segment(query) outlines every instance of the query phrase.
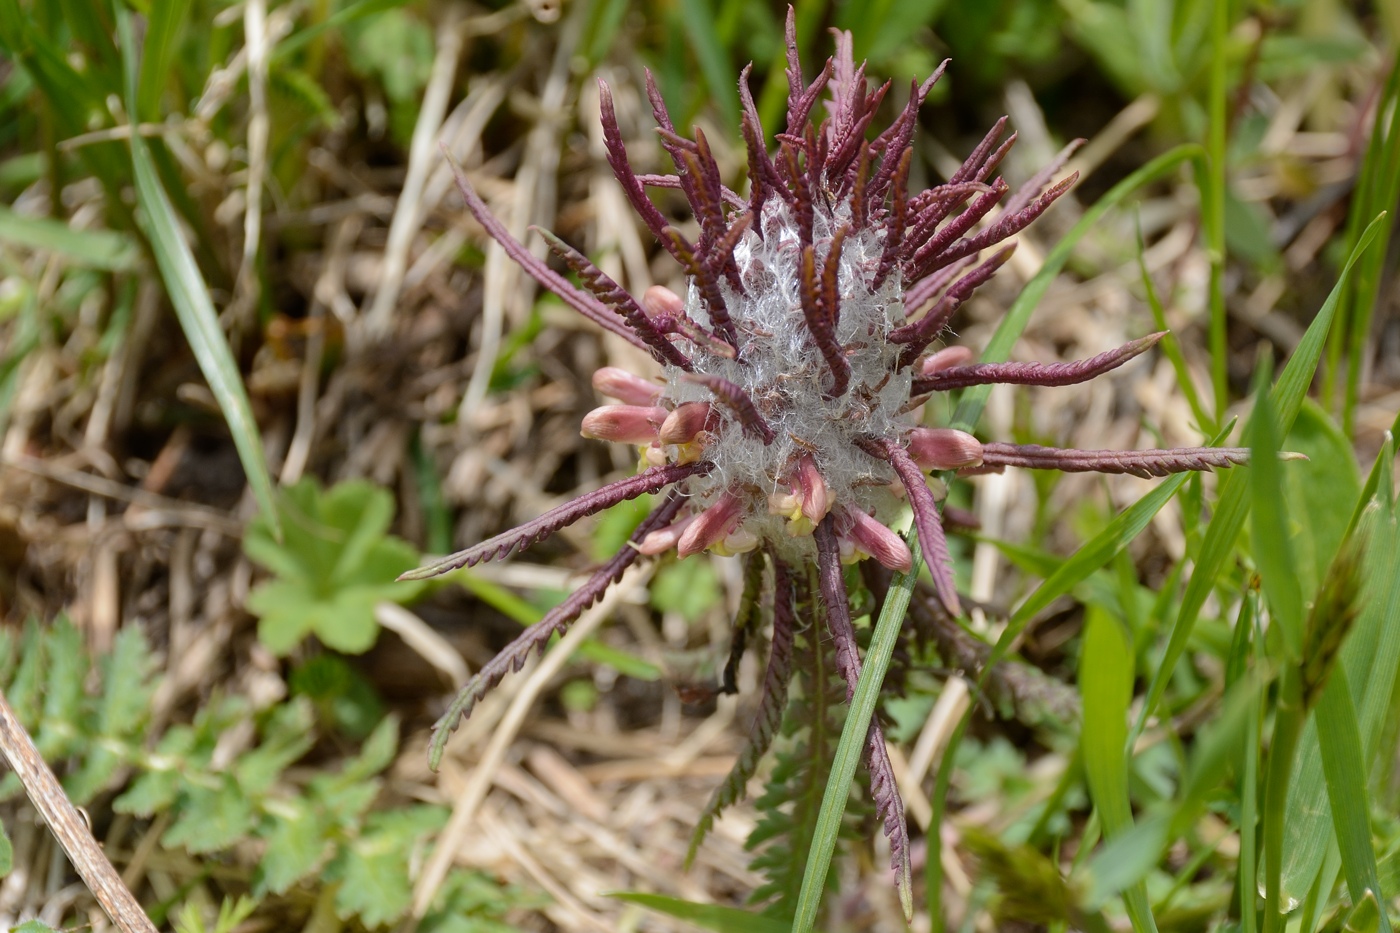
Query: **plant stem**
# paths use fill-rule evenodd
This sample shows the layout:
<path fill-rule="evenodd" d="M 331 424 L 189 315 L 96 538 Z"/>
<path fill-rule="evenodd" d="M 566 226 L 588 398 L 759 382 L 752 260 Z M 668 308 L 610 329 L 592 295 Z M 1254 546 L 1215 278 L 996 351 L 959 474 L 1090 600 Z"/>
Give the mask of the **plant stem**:
<path fill-rule="evenodd" d="M 21 782 L 29 799 L 48 825 L 73 866 L 115 925 L 125 933 L 156 933 L 156 928 L 144 912 L 93 836 L 86 821 L 69 799 L 52 771 L 43 760 L 30 736 L 0 691 L 0 750 Z"/>

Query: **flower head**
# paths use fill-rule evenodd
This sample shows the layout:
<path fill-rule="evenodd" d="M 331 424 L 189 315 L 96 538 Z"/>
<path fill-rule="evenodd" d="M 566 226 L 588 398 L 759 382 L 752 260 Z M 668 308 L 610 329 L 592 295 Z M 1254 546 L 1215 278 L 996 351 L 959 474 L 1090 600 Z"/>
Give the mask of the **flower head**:
<path fill-rule="evenodd" d="M 1051 185 L 1069 150 L 1014 195 L 996 170 L 1016 138 L 999 121 L 946 183 L 912 194 L 907 183 L 919 108 L 943 69 L 910 90 L 908 102 L 890 126 L 872 135 L 871 124 L 892 85 L 869 89 L 863 67 L 853 62 L 850 34 L 838 34 L 836 53 L 811 83 L 803 81 L 789 15 L 787 123 L 770 154 L 744 72 L 739 83 L 750 183 L 746 197 L 726 187 L 706 136 L 678 134 L 650 77 L 647 89 L 662 143 L 676 164 L 673 176 L 638 175 L 629 164 L 608 87 L 599 83 L 608 162 L 636 213 L 688 276 L 684 295 L 655 286 L 637 299 L 558 237 L 542 235 L 584 286 L 577 287 L 530 254 L 492 215 L 459 171 L 458 182 L 470 212 L 523 268 L 582 315 L 651 354 L 659 369 L 655 375 L 600 369 L 593 385 L 616 402 L 595 409 L 582 421 L 585 436 L 639 447 L 641 472 L 574 500 L 524 525 L 413 573 L 425 576 L 506 556 L 585 516 L 646 493 L 665 493 L 627 545 L 576 592 L 478 673 L 441 724 L 449 727 L 511 669 L 566 626 L 643 554 L 759 551 L 773 568 L 774 645 L 765 692 L 784 691 L 795 606 L 822 605 L 841 674 L 853 690 L 860 667 L 841 564 L 870 557 L 891 570 L 911 570 L 911 550 L 887 525 L 908 507 L 941 607 L 952 616 L 961 612 L 943 525 L 928 471 L 1000 471 L 1004 466 L 1159 475 L 1243 463 L 1244 450 L 1081 451 L 981 442 L 965 432 L 921 424 L 921 403 L 933 393 L 988 383 L 1055 386 L 1081 382 L 1120 366 L 1164 336 L 1153 334 L 1091 359 L 1064 364 L 974 363 L 963 347 L 931 349 L 961 305 L 1007 260 L 1015 246 L 1002 244 L 1044 212 L 1074 182 L 1074 175 Z M 878 722 L 866 750 L 887 832 L 903 831 Z M 648 198 L 646 187 L 680 188 L 694 212 L 699 234 L 692 240 L 673 226 Z"/>

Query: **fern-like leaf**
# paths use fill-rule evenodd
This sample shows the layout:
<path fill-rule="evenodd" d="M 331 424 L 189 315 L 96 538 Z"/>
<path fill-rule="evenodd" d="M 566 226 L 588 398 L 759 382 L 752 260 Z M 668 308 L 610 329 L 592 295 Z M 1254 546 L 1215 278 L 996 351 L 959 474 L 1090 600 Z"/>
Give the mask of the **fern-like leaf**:
<path fill-rule="evenodd" d="M 796 629 L 793 670 L 796 687 L 786 714 L 782 733 L 791 739 L 778 749 L 774 770 L 763 795 L 754 803 L 761 817 L 746 842 L 746 849 L 762 849 L 750 865 L 767 879 L 751 896 L 752 903 L 767 903 L 765 914 L 789 919 L 794 916 L 808 856 L 815 834 L 822 802 L 845 715 L 845 681 L 837 667 L 834 649 L 826 631 L 825 608 L 814 568 L 787 569 L 792 576 Z M 853 795 L 841 825 L 841 839 L 851 840 L 861 837 L 858 828 L 867 811 Z M 835 884 L 835 874 L 828 875 L 828 885 Z"/>
<path fill-rule="evenodd" d="M 788 695 L 788 686 L 792 676 L 794 639 L 796 623 L 792 609 L 792 587 L 787 568 L 775 562 L 774 601 L 774 633 L 764 680 L 759 708 L 751 730 L 749 740 L 722 784 L 714 792 L 697 822 L 687 854 L 685 863 L 688 868 L 710 828 L 723 810 L 744 797 L 746 787 L 780 727 Z M 750 563 L 761 566 L 761 561 L 755 560 Z"/>

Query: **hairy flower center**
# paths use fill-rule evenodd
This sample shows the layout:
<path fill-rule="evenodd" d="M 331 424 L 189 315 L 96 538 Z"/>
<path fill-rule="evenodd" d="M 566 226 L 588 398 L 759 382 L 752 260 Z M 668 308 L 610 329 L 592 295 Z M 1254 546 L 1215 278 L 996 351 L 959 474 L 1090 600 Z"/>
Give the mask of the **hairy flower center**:
<path fill-rule="evenodd" d="M 741 340 L 735 359 L 698 345 L 691 356 L 696 371 L 718 376 L 742 388 L 774 432 L 771 443 L 745 430 L 735 412 L 716 405 L 721 424 L 705 453 L 715 469 L 689 484 L 695 507 L 709 504 L 724 491 L 746 498 L 747 514 L 742 527 L 759 538 L 777 541 L 794 556 L 812 553 L 811 538 L 782 533 L 788 518 L 768 511 L 771 497 L 786 493 L 797 457 L 811 455 L 834 500 L 887 515 L 897 502 L 887 488 L 895 475 L 853 444 L 859 435 L 893 436 L 908 430 L 898 414 L 910 397 L 911 369 L 896 366 L 901 347 L 887 342 L 888 332 L 905 318 L 901 286 L 896 275 L 874 286 L 884 239 L 884 228 L 871 227 L 846 236 L 839 249 L 836 339 L 852 370 L 849 385 L 839 396 L 831 397 L 832 373 L 803 318 L 801 286 L 802 241 L 798 221 L 785 201 L 770 197 L 762 211 L 762 236 L 749 229 L 733 251 L 744 291 L 724 281 L 721 294 Z M 845 200 L 833 208 L 817 207 L 813 223 L 813 251 L 818 265 L 830 257 L 834 233 L 850 220 L 850 204 Z M 713 393 L 678 367 L 665 366 L 667 407 L 714 400 Z M 707 327 L 714 327 L 696 283 L 689 283 L 685 313 Z"/>

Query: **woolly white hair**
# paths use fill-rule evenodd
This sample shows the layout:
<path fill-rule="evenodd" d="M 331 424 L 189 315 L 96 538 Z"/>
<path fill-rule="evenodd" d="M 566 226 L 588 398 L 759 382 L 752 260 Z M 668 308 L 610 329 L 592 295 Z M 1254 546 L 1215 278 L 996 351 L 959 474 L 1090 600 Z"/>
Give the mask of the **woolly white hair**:
<path fill-rule="evenodd" d="M 752 498 L 741 527 L 799 557 L 814 553 L 810 537 L 790 538 L 784 531 L 786 517 L 769 515 L 765 500 L 770 493 L 784 492 L 794 459 L 803 453 L 811 454 L 835 501 L 886 514 L 897 502 L 887 488 L 895 474 L 854 445 L 857 435 L 897 436 L 907 430 L 899 412 L 910 397 L 911 369 L 895 370 L 901 347 L 887 342 L 888 331 L 905 321 L 899 276 L 889 275 L 877 290 L 872 288 L 885 240 L 882 226 L 851 232 L 845 239 L 838 264 L 839 317 L 836 334 L 852 369 L 849 387 L 840 397 L 827 398 L 833 375 L 804 320 L 800 288 L 801 243 L 797 221 L 786 202 L 771 197 L 762 208 L 762 237 L 750 229 L 735 247 L 734 257 L 747 293 L 742 295 L 723 279 L 721 293 L 740 338 L 739 357 L 733 360 L 697 345 L 691 355 L 696 371 L 728 380 L 746 392 L 776 435 L 771 445 L 745 431 L 737 416 L 720 402 L 714 405 L 724 423 L 704 452 L 715 468 L 688 485 L 698 511 L 726 490 Z M 818 267 L 826 260 L 834 231 L 851 218 L 848 200 L 831 210 L 817 206 L 812 233 Z M 709 388 L 685 380 L 685 370 L 666 366 L 665 402 L 715 401 Z M 686 312 L 693 320 L 713 326 L 693 279 L 686 294 Z"/>

